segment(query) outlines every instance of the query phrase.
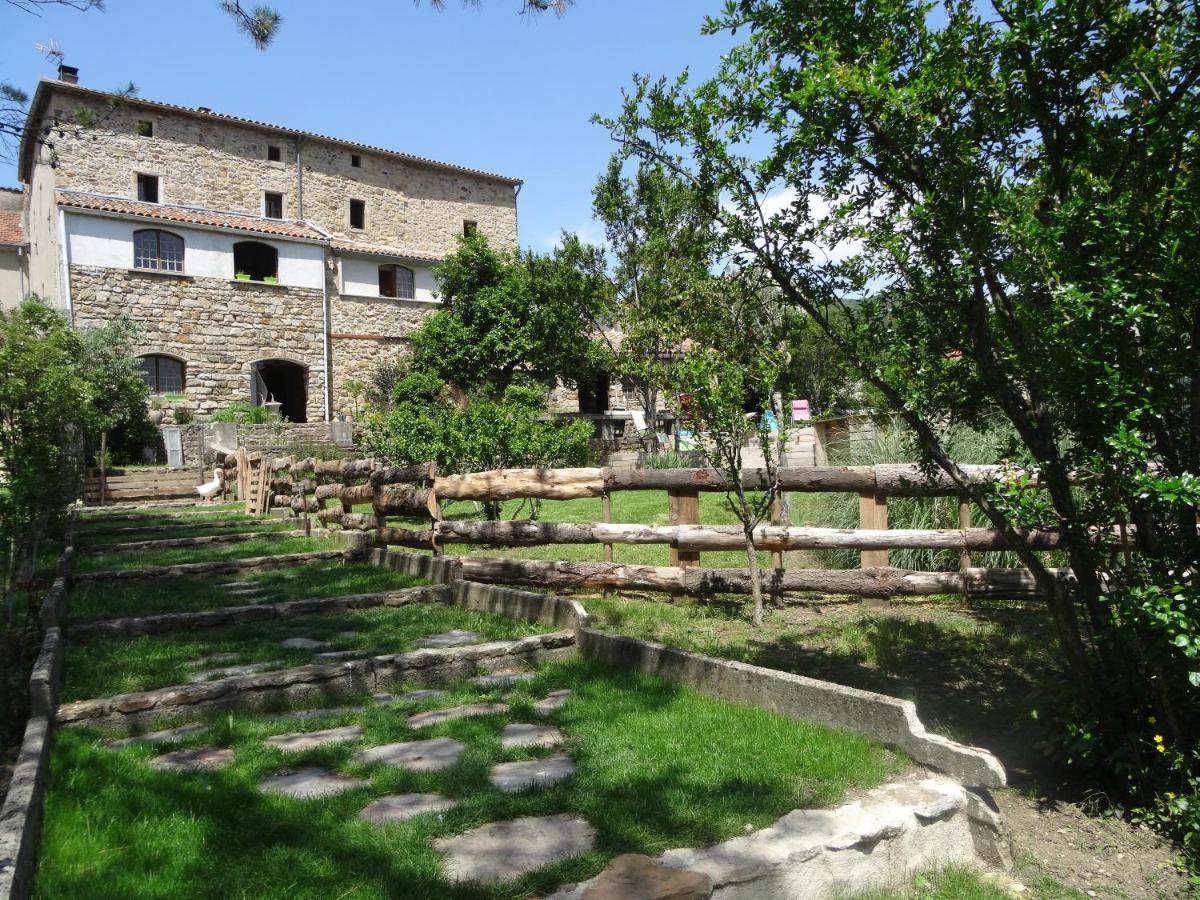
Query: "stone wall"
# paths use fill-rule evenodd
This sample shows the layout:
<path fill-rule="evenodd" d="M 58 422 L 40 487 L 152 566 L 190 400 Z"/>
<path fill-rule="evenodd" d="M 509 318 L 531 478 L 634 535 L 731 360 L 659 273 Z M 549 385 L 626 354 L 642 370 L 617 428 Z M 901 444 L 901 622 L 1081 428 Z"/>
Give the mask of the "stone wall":
<path fill-rule="evenodd" d="M 96 116 L 95 124 L 82 132 L 68 127 L 54 141 L 57 187 L 121 196 L 136 196 L 136 173 L 159 175 L 161 202 L 262 215 L 264 191 L 282 194 L 284 218 L 298 218 L 296 153 L 299 146 L 303 175 L 303 217 L 331 234 L 357 241 L 396 248 L 412 256 L 439 258 L 453 251 L 465 219 L 478 222 L 479 230 L 501 246 L 517 245 L 516 200 L 513 185 L 495 178 L 442 168 L 312 137 L 298 138 L 253 125 L 182 113 L 128 101 L 114 105 L 58 87 L 50 103 L 50 113 L 69 119 L 74 109 L 87 108 Z M 348 216 L 350 198 L 366 201 L 366 228 L 350 230 Z M 140 119 L 153 122 L 153 137 L 138 136 L 135 125 Z M 282 158 L 278 163 L 266 159 L 269 145 L 279 146 Z M 362 168 L 351 167 L 351 154 L 361 157 Z"/>
<path fill-rule="evenodd" d="M 251 367 L 257 360 L 285 359 L 306 367 L 307 413 L 310 420 L 324 418 L 324 378 L 322 324 L 323 294 L 318 290 L 126 270 L 76 266 L 71 267 L 71 291 L 76 327 L 94 327 L 104 324 L 120 313 L 126 313 L 143 327 L 136 353 L 166 353 L 186 362 L 185 391 L 191 410 L 202 417 L 229 403 L 251 398 Z"/>

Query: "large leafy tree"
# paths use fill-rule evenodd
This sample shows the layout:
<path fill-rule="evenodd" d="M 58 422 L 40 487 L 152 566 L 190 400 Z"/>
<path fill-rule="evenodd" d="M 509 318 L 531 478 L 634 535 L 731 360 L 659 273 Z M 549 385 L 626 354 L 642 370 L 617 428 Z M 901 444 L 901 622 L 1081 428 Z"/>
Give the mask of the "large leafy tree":
<path fill-rule="evenodd" d="M 433 374 L 467 391 L 500 397 L 512 383 L 523 380 L 548 384 L 559 378 L 571 382 L 591 371 L 600 361 L 599 348 L 592 335 L 593 325 L 608 297 L 605 280 L 576 266 L 574 261 L 587 252 L 572 238 L 549 255 L 494 249 L 482 234 L 463 237 L 458 250 L 439 265 L 436 274 L 443 307 L 412 335 L 413 369 Z"/>
<path fill-rule="evenodd" d="M 730 250 L 770 273 L 786 301 L 810 315 L 887 404 L 902 412 L 930 464 L 947 472 L 1005 535 L 1040 586 L 1079 700 L 1076 734 L 1088 734 L 1087 746 L 1073 755 L 1113 768 L 1171 778 L 1172 747 L 1190 755 L 1200 733 L 1200 631 L 1196 620 L 1200 492 L 1200 159 L 1200 42 L 1196 4 L 1163 0 L 1147 3 L 962 2 L 737 0 L 706 26 L 746 36 L 707 83 L 637 80 L 611 130 L 626 150 L 723 199 L 711 214 Z M 1036 466 L 1043 492 L 971 485 L 940 443 L 935 423 L 978 423 L 998 408 L 1019 436 L 1025 464 Z M 1023 539 L 1029 526 L 1054 527 L 1063 531 L 1070 578 L 1060 577 Z M 1109 537 L 1115 524 L 1133 523 L 1139 553 L 1115 554 Z"/>

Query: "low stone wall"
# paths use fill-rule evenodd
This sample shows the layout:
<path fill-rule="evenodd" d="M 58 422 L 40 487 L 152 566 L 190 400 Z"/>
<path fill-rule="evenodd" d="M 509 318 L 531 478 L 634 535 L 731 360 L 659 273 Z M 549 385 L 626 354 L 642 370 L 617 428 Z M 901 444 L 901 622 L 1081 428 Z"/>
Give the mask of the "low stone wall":
<path fill-rule="evenodd" d="M 401 572 L 416 577 L 424 578 L 432 582 L 440 584 L 462 582 L 462 564 L 455 557 L 438 557 L 390 549 L 374 548 L 367 551 L 366 560 L 375 565 Z"/>
<path fill-rule="evenodd" d="M 284 620 L 307 615 L 333 615 L 355 610 L 386 606 L 401 606 L 417 602 L 451 603 L 452 599 L 450 587 L 442 585 L 363 594 L 310 598 L 275 603 L 235 606 L 184 613 L 171 613 L 140 617 L 131 617 L 76 624 L 69 627 L 68 637 L 72 643 L 79 643 L 101 638 L 127 638 L 272 620 Z"/>
<path fill-rule="evenodd" d="M 23 900 L 30 896 L 41 827 L 43 799 L 47 776 L 55 707 L 62 676 L 63 644 L 60 627 L 65 613 L 67 589 L 73 557 L 73 533 L 70 525 L 66 534 L 64 551 L 57 563 L 57 577 L 39 609 L 39 621 L 46 634 L 31 674 L 29 688 L 31 712 L 6 796 L 0 809 L 0 900 Z"/>
<path fill-rule="evenodd" d="M 641 857 L 640 870 L 654 870 L 662 884 L 674 871 L 692 881 L 707 879 L 713 900 L 762 900 L 766 898 L 833 897 L 856 894 L 867 888 L 903 888 L 910 877 L 920 871 L 954 865 L 976 868 L 986 865 L 1004 869 L 1011 865 L 1011 853 L 994 814 L 975 796 L 950 779 L 919 777 L 889 783 L 866 793 L 861 799 L 832 810 L 796 810 L 780 818 L 773 825 L 704 849 L 672 849 L 653 861 Z M 582 900 L 586 897 L 634 896 L 630 880 L 607 872 L 587 882 L 565 887 L 547 900 Z"/>
<path fill-rule="evenodd" d="M 459 581 L 452 585 L 454 603 L 474 611 L 491 613 L 514 619 L 555 627 L 568 628 L 577 632 L 591 623 L 591 618 L 581 604 L 568 597 L 543 594 L 470 582 Z"/>
<path fill-rule="evenodd" d="M 508 641 L 500 641 L 449 649 L 428 649 L 324 665 L 311 665 L 274 672 L 243 676 L 64 704 L 58 708 L 56 722 L 61 725 L 82 725 L 127 728 L 165 717 L 192 715 L 204 709 L 223 708 L 258 709 L 289 701 L 319 697 L 326 698 L 381 691 L 404 683 L 433 684 L 454 680 L 516 664 L 532 665 L 575 655 L 575 635 L 571 632 L 557 632 Z"/>
<path fill-rule="evenodd" d="M 1003 787 L 1007 779 L 1001 763 L 988 751 L 960 744 L 925 730 L 912 702 L 784 672 L 701 655 L 642 640 L 581 627 L 577 636 L 582 655 L 689 686 L 695 690 L 740 704 L 762 708 L 797 719 L 860 733 L 903 751 L 919 763 L 952 776 L 968 786 L 987 788 Z"/>

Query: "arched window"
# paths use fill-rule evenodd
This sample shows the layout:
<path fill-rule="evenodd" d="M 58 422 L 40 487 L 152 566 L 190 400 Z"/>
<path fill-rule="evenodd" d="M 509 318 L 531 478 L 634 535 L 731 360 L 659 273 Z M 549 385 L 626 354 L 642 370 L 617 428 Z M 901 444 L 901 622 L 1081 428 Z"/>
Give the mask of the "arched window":
<path fill-rule="evenodd" d="M 397 265 L 384 265 L 379 267 L 379 296 L 402 299 L 415 299 L 415 282 L 414 273 L 411 269 Z"/>
<path fill-rule="evenodd" d="M 252 241 L 244 241 L 233 244 L 235 276 L 248 276 L 248 280 L 261 282 L 267 279 L 278 279 L 278 251 L 270 245 Z"/>
<path fill-rule="evenodd" d="M 182 393 L 185 386 L 185 365 L 183 361 L 164 355 L 153 354 L 140 357 L 144 379 L 152 394 Z"/>
<path fill-rule="evenodd" d="M 175 272 L 182 272 L 184 260 L 184 242 L 182 238 L 169 232 L 152 229 L 134 231 L 135 268 Z"/>

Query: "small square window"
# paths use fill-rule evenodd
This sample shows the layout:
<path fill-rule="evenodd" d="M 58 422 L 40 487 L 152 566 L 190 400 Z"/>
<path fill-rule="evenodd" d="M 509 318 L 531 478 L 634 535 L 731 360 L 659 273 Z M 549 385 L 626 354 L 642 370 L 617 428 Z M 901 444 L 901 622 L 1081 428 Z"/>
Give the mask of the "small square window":
<path fill-rule="evenodd" d="M 283 197 L 281 193 L 267 192 L 264 195 L 264 217 L 274 219 L 283 219 Z"/>
<path fill-rule="evenodd" d="M 362 160 L 361 155 L 357 154 L 351 154 L 350 160 L 351 162 L 351 166 L 357 168 L 362 168 Z"/>
<path fill-rule="evenodd" d="M 361 230 L 365 228 L 365 201 L 351 198 L 349 206 L 349 224 L 352 229 Z"/>
<path fill-rule="evenodd" d="M 478 233 L 478 222 L 471 220 L 463 220 L 463 235 L 466 237 L 470 237 Z"/>
<path fill-rule="evenodd" d="M 153 137 L 153 122 L 149 120 L 137 120 L 135 125 L 136 135 L 143 137 Z"/>
<path fill-rule="evenodd" d="M 269 161 L 276 162 L 282 162 L 282 154 L 281 147 L 274 145 L 269 145 L 267 148 L 267 157 Z"/>
<path fill-rule="evenodd" d="M 137 174 L 137 199 L 144 202 L 153 203 L 159 203 L 159 177 L 154 175 Z"/>

